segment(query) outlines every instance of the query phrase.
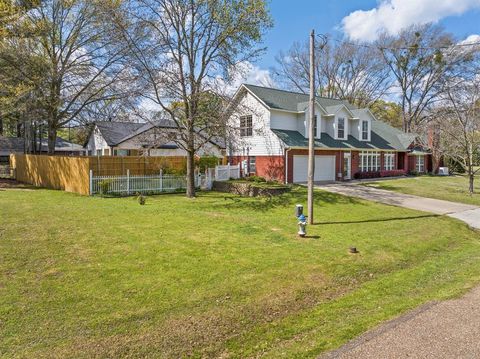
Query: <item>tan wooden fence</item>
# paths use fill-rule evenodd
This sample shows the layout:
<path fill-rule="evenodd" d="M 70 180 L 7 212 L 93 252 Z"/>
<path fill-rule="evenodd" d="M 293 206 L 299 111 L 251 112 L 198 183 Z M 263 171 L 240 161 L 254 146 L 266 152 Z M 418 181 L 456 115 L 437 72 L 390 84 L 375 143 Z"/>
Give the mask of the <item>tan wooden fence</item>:
<path fill-rule="evenodd" d="M 146 175 L 157 174 L 162 170 L 167 173 L 170 172 L 180 172 L 184 169 L 186 162 L 185 157 L 111 157 L 107 156 L 93 157 L 79 157 L 12 154 L 10 158 L 10 164 L 14 171 L 15 178 L 19 181 L 41 187 L 64 190 L 69 192 L 73 192 L 85 195 L 89 195 L 89 184 L 90 170 L 94 176 L 103 176 L 126 175 L 128 169 L 130 175 Z"/>

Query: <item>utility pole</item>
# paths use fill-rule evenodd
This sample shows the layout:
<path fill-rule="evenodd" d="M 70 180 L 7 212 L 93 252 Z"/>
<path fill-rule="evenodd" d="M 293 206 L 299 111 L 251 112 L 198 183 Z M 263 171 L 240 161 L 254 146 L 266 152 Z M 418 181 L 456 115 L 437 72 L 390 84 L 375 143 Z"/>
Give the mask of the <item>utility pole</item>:
<path fill-rule="evenodd" d="M 314 185 L 315 161 L 314 148 L 315 135 L 314 131 L 315 125 L 315 31 L 312 30 L 310 38 L 310 93 L 309 116 L 309 126 L 308 130 L 309 136 L 309 144 L 308 167 L 308 185 L 307 196 L 308 218 L 308 224 L 314 224 L 314 211 L 313 207 Z"/>

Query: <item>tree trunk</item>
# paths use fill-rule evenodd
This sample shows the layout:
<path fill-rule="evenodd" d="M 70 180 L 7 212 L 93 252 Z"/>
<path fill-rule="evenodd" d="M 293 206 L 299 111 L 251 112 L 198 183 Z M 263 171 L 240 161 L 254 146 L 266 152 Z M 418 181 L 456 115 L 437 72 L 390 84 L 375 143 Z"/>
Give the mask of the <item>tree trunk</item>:
<path fill-rule="evenodd" d="M 474 182 L 475 176 L 472 170 L 469 174 L 469 191 L 470 195 L 473 195 L 474 193 Z"/>
<path fill-rule="evenodd" d="M 194 150 L 191 150 L 187 151 L 187 183 L 186 194 L 188 198 L 192 198 L 195 197 L 195 185 L 194 170 L 195 172 L 194 163 L 194 157 L 195 153 Z"/>
<path fill-rule="evenodd" d="M 57 133 L 56 129 L 49 126 L 48 131 L 48 153 L 49 155 L 53 155 L 55 152 L 55 148 Z"/>

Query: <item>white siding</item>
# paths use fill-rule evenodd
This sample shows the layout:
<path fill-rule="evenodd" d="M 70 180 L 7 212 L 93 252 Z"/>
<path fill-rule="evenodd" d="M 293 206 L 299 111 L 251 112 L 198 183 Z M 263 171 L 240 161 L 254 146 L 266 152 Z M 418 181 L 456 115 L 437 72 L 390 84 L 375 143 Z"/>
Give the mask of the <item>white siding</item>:
<path fill-rule="evenodd" d="M 91 156 L 92 155 L 96 155 L 96 151 L 101 149 L 103 154 L 103 150 L 108 149 L 110 148 L 101 134 L 101 133 L 96 125 L 90 137 L 86 147 L 88 151 L 90 151 Z"/>
<path fill-rule="evenodd" d="M 360 139 L 360 130 L 361 132 L 360 121 L 358 120 L 354 120 L 352 119 L 348 122 L 350 122 L 350 127 L 349 134 L 357 139 Z"/>
<path fill-rule="evenodd" d="M 229 122 L 231 127 L 238 129 L 240 125 L 240 115 L 252 115 L 253 135 L 248 137 L 240 137 L 239 130 L 235 131 L 234 142 L 230 144 L 232 154 L 239 156 L 247 154 L 243 151 L 249 148 L 249 156 L 256 156 L 284 155 L 284 148 L 283 144 L 275 134 L 271 131 L 271 127 L 270 111 L 248 92 L 246 92 L 241 99 L 237 107 L 237 111 L 230 117 Z M 281 117 L 277 117 L 277 125 Z"/>
<path fill-rule="evenodd" d="M 280 129 L 298 131 L 298 120 L 297 115 L 298 114 L 294 113 L 272 110 L 270 116 L 270 125 L 272 129 Z"/>

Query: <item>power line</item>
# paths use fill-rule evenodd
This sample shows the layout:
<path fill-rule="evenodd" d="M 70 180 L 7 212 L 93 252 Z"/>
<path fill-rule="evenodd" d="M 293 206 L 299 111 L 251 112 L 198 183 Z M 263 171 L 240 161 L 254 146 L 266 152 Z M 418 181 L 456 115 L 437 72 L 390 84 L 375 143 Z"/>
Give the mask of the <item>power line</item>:
<path fill-rule="evenodd" d="M 436 49 L 440 50 L 441 49 L 453 49 L 459 47 L 480 46 L 480 42 L 458 43 L 450 45 L 434 46 L 418 46 L 418 47 L 414 45 L 410 46 L 404 46 L 394 47 L 375 45 L 370 45 L 365 43 L 361 43 L 349 42 L 342 39 L 335 38 L 331 38 L 327 35 L 322 35 L 322 36 L 335 42 L 342 43 L 353 46 L 379 50 L 407 50 L 416 49 L 421 50 Z"/>

